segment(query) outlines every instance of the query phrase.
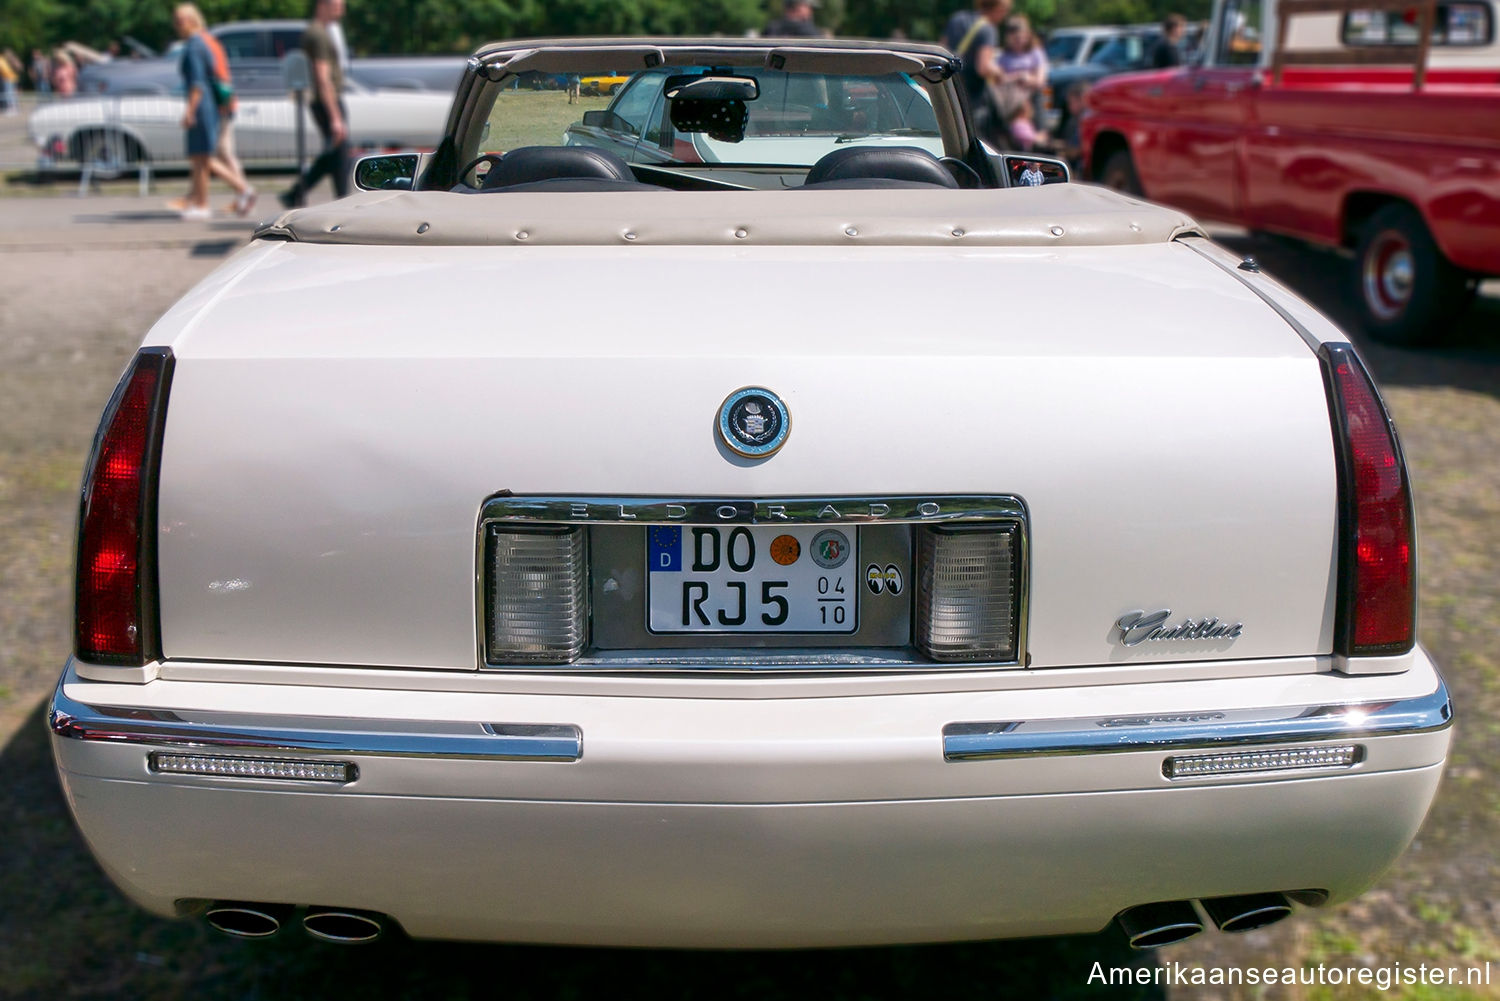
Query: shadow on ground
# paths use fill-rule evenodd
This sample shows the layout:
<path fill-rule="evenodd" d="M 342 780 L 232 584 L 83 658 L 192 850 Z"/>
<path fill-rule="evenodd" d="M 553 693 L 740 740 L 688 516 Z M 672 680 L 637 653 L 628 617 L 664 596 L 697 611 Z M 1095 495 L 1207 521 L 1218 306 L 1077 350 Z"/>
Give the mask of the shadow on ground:
<path fill-rule="evenodd" d="M 195 921 L 164 921 L 145 914 L 123 899 L 96 866 L 71 821 L 51 761 L 42 705 L 32 712 L 0 757 L 0 894 L 0 994 L 13 1000 L 91 997 L 254 1001 L 341 997 L 466 999 L 505 996 L 532 999 L 605 997 L 659 1001 L 681 998 L 841 1001 L 922 998 L 944 993 L 1106 1001 L 1165 998 L 1164 990 L 1151 986 L 1111 987 L 1088 982 L 1093 966 L 1155 968 L 1150 954 L 1132 953 L 1117 934 L 995 943 L 831 951 L 730 953 L 575 949 L 415 942 L 394 935 L 374 945 L 342 947 L 317 943 L 292 930 L 263 943 L 231 941 Z"/>
<path fill-rule="evenodd" d="M 1492 294 L 1479 296 L 1441 343 L 1419 349 L 1394 348 L 1371 341 L 1361 328 L 1349 289 L 1354 265 L 1350 258 L 1335 252 L 1318 249 L 1290 240 L 1263 235 L 1218 236 L 1217 241 L 1237 253 L 1255 256 L 1266 271 L 1307 299 L 1352 336 L 1380 384 L 1403 386 L 1446 386 L 1500 397 L 1500 298 Z"/>

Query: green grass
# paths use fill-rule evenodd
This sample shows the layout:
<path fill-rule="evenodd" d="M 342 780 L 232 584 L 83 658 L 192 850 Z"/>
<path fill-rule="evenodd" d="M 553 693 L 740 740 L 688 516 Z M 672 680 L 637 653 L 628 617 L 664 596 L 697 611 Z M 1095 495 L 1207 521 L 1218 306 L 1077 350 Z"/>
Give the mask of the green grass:
<path fill-rule="evenodd" d="M 498 96 L 488 119 L 489 133 L 480 146 L 487 151 L 506 151 L 524 146 L 536 145 L 553 146 L 562 144 L 563 135 L 569 125 L 580 121 L 584 111 L 606 108 L 610 101 L 608 97 L 582 97 L 577 104 L 569 104 L 565 91 L 504 90 Z"/>

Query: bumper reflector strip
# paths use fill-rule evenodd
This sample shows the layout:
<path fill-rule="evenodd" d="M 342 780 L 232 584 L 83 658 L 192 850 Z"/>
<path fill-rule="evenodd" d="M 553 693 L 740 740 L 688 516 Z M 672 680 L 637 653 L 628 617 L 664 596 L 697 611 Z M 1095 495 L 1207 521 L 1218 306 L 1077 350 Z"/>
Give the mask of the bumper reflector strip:
<path fill-rule="evenodd" d="M 1364 759 L 1363 745 L 1326 745 L 1209 754 L 1174 756 L 1165 759 L 1162 772 L 1168 779 L 1316 768 L 1349 768 Z"/>
<path fill-rule="evenodd" d="M 357 767 L 351 762 L 252 758 L 160 752 L 153 752 L 148 758 L 151 771 L 162 773 L 300 781 L 347 783 L 357 778 Z"/>

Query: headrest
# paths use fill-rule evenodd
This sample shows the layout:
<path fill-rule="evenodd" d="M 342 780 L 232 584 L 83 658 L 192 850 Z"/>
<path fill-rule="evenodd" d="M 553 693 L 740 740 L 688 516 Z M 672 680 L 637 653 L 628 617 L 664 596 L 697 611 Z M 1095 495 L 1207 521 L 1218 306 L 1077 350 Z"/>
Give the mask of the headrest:
<path fill-rule="evenodd" d="M 485 176 L 480 190 L 486 191 L 557 178 L 580 178 L 619 181 L 635 181 L 634 176 L 621 158 L 605 150 L 587 147 L 530 146 L 515 149 L 505 153 Z"/>
<path fill-rule="evenodd" d="M 946 188 L 959 188 L 957 181 L 934 155 L 918 147 L 851 147 L 836 150 L 825 155 L 814 164 L 806 176 L 804 185 L 809 186 L 826 182 L 876 179 L 909 182 Z"/>

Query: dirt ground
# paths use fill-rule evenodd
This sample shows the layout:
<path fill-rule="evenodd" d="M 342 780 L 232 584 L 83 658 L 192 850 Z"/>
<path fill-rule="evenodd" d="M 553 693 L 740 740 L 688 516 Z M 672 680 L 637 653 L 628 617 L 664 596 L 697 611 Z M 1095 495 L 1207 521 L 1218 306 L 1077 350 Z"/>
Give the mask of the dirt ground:
<path fill-rule="evenodd" d="M 943 987 L 1000 996 L 1249 998 L 1402 997 L 1417 999 L 1500 997 L 1500 788 L 1494 763 L 1500 754 L 1500 360 L 1500 291 L 1488 288 L 1451 347 L 1417 353 L 1362 345 L 1401 427 L 1417 494 L 1421 531 L 1421 636 L 1449 678 L 1458 708 L 1458 740 L 1442 793 L 1417 842 L 1375 889 L 1351 905 L 1306 911 L 1273 928 L 1236 937 L 1211 934 L 1152 955 L 1131 954 L 1114 933 L 1061 940 L 796 954 L 674 954 L 416 943 L 396 939 L 367 949 L 318 946 L 295 934 L 264 943 L 230 942 L 196 924 L 159 921 L 125 903 L 94 864 L 67 816 L 44 739 L 43 705 L 69 648 L 69 571 L 79 475 L 98 415 L 126 361 L 154 318 L 244 239 L 243 224 L 185 227 L 137 200 L 82 201 L 0 198 L 0 596 L 0 972 L 0 998 L 288 998 L 365 995 L 381 997 L 584 997 L 607 992 L 617 996 L 853 999 L 923 997 Z M 1086 982 L 1095 960 L 1108 966 L 1178 964 L 1466 966 L 1491 962 L 1494 986 L 1475 989 L 1412 988 L 1385 994 L 1371 988 L 1108 988 Z M 1332 255 L 1231 235 L 1226 236 L 1348 325 L 1334 288 L 1347 263 Z"/>

